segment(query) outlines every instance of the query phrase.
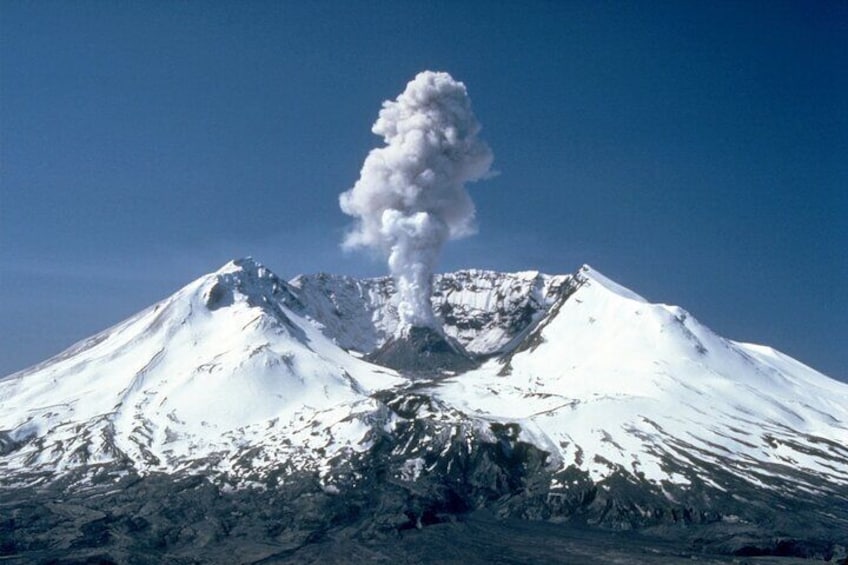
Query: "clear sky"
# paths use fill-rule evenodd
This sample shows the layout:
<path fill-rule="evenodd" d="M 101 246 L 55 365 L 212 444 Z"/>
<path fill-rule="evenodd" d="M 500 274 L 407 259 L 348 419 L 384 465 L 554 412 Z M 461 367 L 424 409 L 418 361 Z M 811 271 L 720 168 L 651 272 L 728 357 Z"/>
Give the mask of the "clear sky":
<path fill-rule="evenodd" d="M 386 273 L 385 264 L 338 248 L 349 219 L 338 208 L 338 195 L 356 182 L 364 156 L 381 141 L 369 131 L 383 100 L 396 97 L 419 70 L 444 70 L 466 83 L 500 176 L 469 187 L 478 209 L 479 234 L 447 245 L 440 270 L 469 267 L 566 273 L 586 263 L 653 301 L 679 304 L 724 337 L 771 345 L 838 379 L 848 379 L 848 2 L 812 2 L 452 2 L 213 2 L 47 1 L 0 0 L 0 375 L 31 365 L 153 303 L 233 257 L 251 255 L 285 278 L 315 270 L 364 276 Z"/>

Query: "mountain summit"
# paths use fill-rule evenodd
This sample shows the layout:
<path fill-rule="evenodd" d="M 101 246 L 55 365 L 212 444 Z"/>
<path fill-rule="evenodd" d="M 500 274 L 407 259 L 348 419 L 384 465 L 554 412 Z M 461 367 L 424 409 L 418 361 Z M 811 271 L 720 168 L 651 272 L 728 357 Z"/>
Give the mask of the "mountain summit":
<path fill-rule="evenodd" d="M 0 380 L 0 504 L 23 516 L 37 507 L 37 519 L 0 524 L 0 547 L 76 547 L 87 559 L 103 548 L 115 552 L 150 551 L 151 559 L 187 559 L 197 550 L 213 562 L 226 544 L 249 543 L 258 561 L 288 550 L 293 561 L 307 557 L 316 538 L 352 544 L 368 554 L 379 541 L 387 559 L 394 555 L 385 535 L 430 525 L 454 540 L 456 520 L 476 520 L 480 511 L 539 524 L 646 532 L 698 552 L 832 557 L 848 544 L 848 387 L 770 348 L 722 339 L 680 307 L 650 303 L 587 266 L 570 276 L 469 270 L 435 277 L 431 303 L 444 331 L 414 329 L 400 333 L 395 286 L 391 278 L 358 279 L 322 274 L 283 281 L 258 262 L 243 258 L 193 282 L 158 304 L 34 367 Z M 66 510 L 37 500 L 53 500 L 58 492 L 91 511 L 79 520 L 79 535 L 38 530 Z M 249 510 L 258 491 L 275 498 L 280 507 L 262 514 Z M 232 512 L 242 513 L 251 533 L 232 539 Z M 197 499 L 183 493 L 187 479 L 218 493 Z M 162 527 L 186 532 L 161 543 Z M 119 491 L 125 506 L 101 507 Z M 181 519 L 163 501 L 172 500 L 187 512 Z M 147 525 L 135 531 L 128 525 L 140 515 Z M 90 541 L 94 522 L 107 534 Z M 28 557 L 48 560 L 53 554 L 45 549 Z M 214 522 L 217 534 L 201 535 Z M 291 508 L 308 518 L 292 519 Z M 188 512 L 199 504 L 206 514 Z"/>

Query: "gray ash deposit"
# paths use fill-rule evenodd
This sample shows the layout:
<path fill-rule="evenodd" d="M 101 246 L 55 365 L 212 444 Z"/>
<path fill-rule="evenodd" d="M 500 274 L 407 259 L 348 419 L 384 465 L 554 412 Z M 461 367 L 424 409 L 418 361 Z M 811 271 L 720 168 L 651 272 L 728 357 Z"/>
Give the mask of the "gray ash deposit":
<path fill-rule="evenodd" d="M 422 374 L 430 374 L 442 372 L 458 373 L 470 370 L 476 367 L 478 363 L 457 341 L 432 328 L 424 327 L 410 327 L 399 336 L 391 338 L 366 358 L 375 364 L 395 369 L 405 373 Z"/>

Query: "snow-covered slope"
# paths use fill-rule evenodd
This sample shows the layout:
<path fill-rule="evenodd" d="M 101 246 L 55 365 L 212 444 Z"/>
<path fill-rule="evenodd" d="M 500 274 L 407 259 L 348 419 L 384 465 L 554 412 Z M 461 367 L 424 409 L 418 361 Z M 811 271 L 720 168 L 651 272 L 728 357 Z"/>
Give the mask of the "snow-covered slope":
<path fill-rule="evenodd" d="M 438 469 L 448 453 L 502 440 L 491 430 L 519 429 L 516 439 L 545 452 L 551 493 L 567 490 L 575 475 L 599 484 L 621 475 L 672 496 L 691 485 L 727 492 L 738 483 L 813 494 L 848 485 L 848 387 L 772 349 L 721 339 L 679 307 L 652 304 L 587 267 L 574 275 L 462 271 L 436 279 L 433 305 L 448 334 L 484 363 L 478 368 L 452 377 L 435 370 L 429 379 L 407 377 L 361 359 L 392 338 L 397 324 L 393 283 L 387 278 L 359 280 L 329 275 L 303 276 L 286 283 L 252 260 L 240 260 L 195 281 L 166 300 L 41 365 L 0 380 L 0 478 L 13 482 L 17 476 L 60 472 L 87 465 L 116 463 L 143 472 L 208 470 L 242 485 L 274 473 L 307 470 L 325 474 L 354 457 L 390 445 L 398 480 L 411 480 Z"/>
<path fill-rule="evenodd" d="M 230 263 L 217 272 L 198 279 L 162 302 L 42 364 L 0 381 L 0 428 L 8 454 L 0 459 L 0 472 L 68 469 L 83 464 L 129 461 L 136 469 L 173 471 L 191 466 L 210 466 L 230 472 L 247 445 L 256 448 L 251 465 L 269 467 L 280 460 L 314 462 L 313 453 L 320 449 L 323 460 L 344 449 L 364 449 L 363 437 L 367 429 L 355 415 L 370 415 L 381 408 L 369 393 L 404 382 L 393 371 L 366 364 L 338 348 L 314 326 L 284 306 L 292 298 L 287 284 L 250 259 Z"/>
<path fill-rule="evenodd" d="M 781 487 L 818 492 L 828 483 L 848 484 L 848 387 L 770 348 L 733 342 L 716 335 L 679 307 L 651 304 L 586 266 L 576 277 L 578 289 L 555 306 L 553 312 L 519 350 L 509 357 L 490 361 L 480 369 L 442 382 L 431 390 L 435 397 L 468 414 L 495 421 L 520 423 L 524 438 L 555 455 L 559 468 L 577 466 L 597 482 L 618 471 L 638 476 L 658 485 L 717 481 L 704 472 L 704 463 L 711 463 L 748 482 L 761 485 L 778 476 L 789 481 Z M 721 490 L 728 485 L 713 484 Z"/>

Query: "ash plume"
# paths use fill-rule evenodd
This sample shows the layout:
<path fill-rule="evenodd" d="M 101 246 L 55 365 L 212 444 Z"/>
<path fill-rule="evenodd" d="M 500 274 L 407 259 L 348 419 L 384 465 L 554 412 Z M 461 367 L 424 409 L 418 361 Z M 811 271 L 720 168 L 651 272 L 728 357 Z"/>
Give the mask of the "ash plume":
<path fill-rule="evenodd" d="M 444 72 L 425 71 L 418 74 L 394 101 L 385 101 L 372 131 L 384 138 L 385 146 L 371 150 L 365 160 L 358 180 L 353 187 L 340 195 L 340 205 L 343 212 L 356 218 L 356 222 L 343 241 L 343 248 L 373 248 L 387 256 L 390 271 L 397 282 L 401 328 L 420 327 L 438 328 L 430 301 L 433 272 L 443 245 L 448 240 L 468 236 L 475 232 L 475 208 L 464 184 L 487 177 L 494 157 L 488 146 L 477 137 L 481 127 L 473 113 L 465 85 Z"/>

